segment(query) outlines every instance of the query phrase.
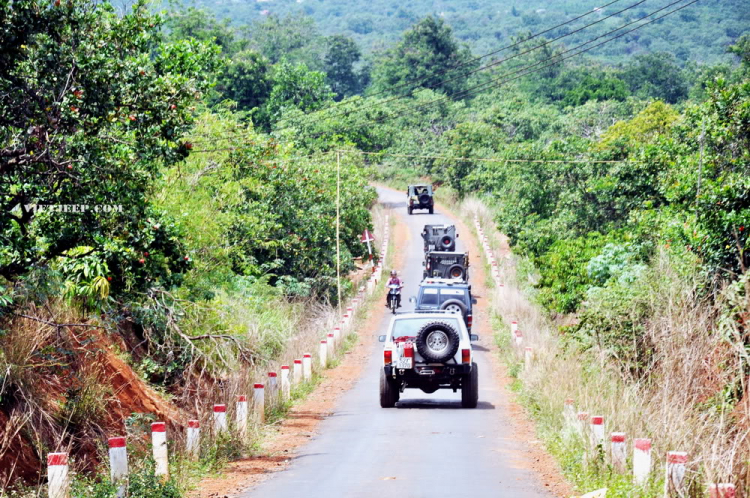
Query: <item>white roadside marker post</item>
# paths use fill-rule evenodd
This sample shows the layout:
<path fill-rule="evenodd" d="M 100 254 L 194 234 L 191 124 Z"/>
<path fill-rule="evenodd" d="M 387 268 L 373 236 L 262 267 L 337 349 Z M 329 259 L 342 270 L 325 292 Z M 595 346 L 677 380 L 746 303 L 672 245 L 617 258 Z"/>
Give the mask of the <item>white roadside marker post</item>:
<path fill-rule="evenodd" d="M 293 363 L 293 385 L 297 385 L 301 383 L 303 376 L 303 367 L 302 363 L 303 363 L 302 359 L 295 359 Z"/>
<path fill-rule="evenodd" d="M 564 421 L 564 431 L 563 433 L 566 439 L 573 435 L 576 431 L 576 415 L 574 401 L 572 398 L 567 398 L 564 402 L 563 412 L 562 413 Z"/>
<path fill-rule="evenodd" d="M 591 444 L 594 451 L 596 451 L 604 448 L 605 431 L 604 430 L 604 417 L 597 415 L 591 417 Z"/>
<path fill-rule="evenodd" d="M 526 347 L 524 353 L 524 368 L 526 372 L 530 371 L 532 365 L 533 351 L 531 347 Z"/>
<path fill-rule="evenodd" d="M 518 325 L 517 321 L 512 321 L 510 327 L 511 340 L 515 341 L 516 335 L 517 330 L 518 332 Z"/>
<path fill-rule="evenodd" d="M 290 369 L 288 365 L 281 365 L 281 393 L 282 401 L 287 401 L 290 397 L 290 378 L 289 380 Z"/>
<path fill-rule="evenodd" d="M 709 498 L 736 498 L 736 489 L 734 484 L 728 483 L 721 483 L 719 484 L 710 484 L 708 490 L 709 488 Z"/>
<path fill-rule="evenodd" d="M 634 479 L 637 485 L 644 485 L 648 480 L 651 469 L 651 440 L 647 438 L 638 438 L 634 440 L 633 469 Z"/>
<path fill-rule="evenodd" d="M 327 365 L 327 355 L 328 357 L 327 348 L 328 350 L 327 344 L 327 340 L 321 340 L 319 350 L 319 357 L 320 365 L 321 369 L 325 369 Z"/>
<path fill-rule="evenodd" d="M 305 353 L 302 360 L 303 372 L 303 378 L 305 382 L 309 382 L 312 377 L 312 355 L 309 353 Z"/>
<path fill-rule="evenodd" d="M 155 463 L 155 475 L 159 477 L 164 481 L 168 480 L 169 474 L 167 438 L 166 429 L 166 422 L 155 422 L 151 424 L 152 438 L 152 446 L 153 456 Z"/>
<path fill-rule="evenodd" d="M 200 424 L 199 420 L 189 420 L 188 422 L 187 433 L 186 450 L 189 455 L 193 458 L 197 458 L 199 456 L 200 448 Z"/>
<path fill-rule="evenodd" d="M 267 385 L 267 389 L 268 405 L 271 406 L 277 403 L 278 393 L 278 380 L 276 372 L 269 372 L 268 375 Z"/>
<path fill-rule="evenodd" d="M 328 357 L 333 360 L 336 350 L 339 346 L 339 344 L 336 340 L 335 336 L 333 332 L 327 334 L 328 353 Z"/>
<path fill-rule="evenodd" d="M 687 452 L 669 451 L 667 455 L 665 470 L 665 477 L 664 496 L 666 497 L 675 495 L 679 497 L 686 497 L 686 488 L 684 479 L 686 471 L 686 465 L 688 457 Z"/>
<path fill-rule="evenodd" d="M 616 472 L 620 473 L 624 473 L 626 469 L 627 461 L 626 434 L 623 432 L 613 432 L 611 435 L 611 458 L 612 464 Z"/>
<path fill-rule="evenodd" d="M 254 414 L 255 421 L 259 424 L 263 424 L 265 420 L 265 405 L 264 384 L 260 383 L 255 383 L 254 386 L 253 404 Z"/>
<path fill-rule="evenodd" d="M 108 439 L 110 467 L 110 476 L 112 483 L 117 485 L 117 490 L 116 494 L 117 498 L 124 498 L 127 493 L 128 465 L 126 442 L 126 437 L 113 437 Z"/>
<path fill-rule="evenodd" d="M 63 452 L 58 453 L 50 453 L 47 455 L 48 489 L 48 498 L 68 498 L 70 484 L 69 477 L 68 454 Z"/>
<path fill-rule="evenodd" d="M 227 431 L 228 429 L 226 414 L 226 405 L 222 404 L 214 404 L 213 407 L 214 435 L 217 436 Z"/>
<path fill-rule="evenodd" d="M 246 395 L 238 395 L 236 403 L 235 422 L 236 428 L 241 439 L 244 440 L 247 438 L 248 430 L 248 403 Z"/>
<path fill-rule="evenodd" d="M 588 426 L 589 416 L 588 412 L 577 412 L 577 419 L 578 422 L 577 427 L 577 431 L 581 436 L 582 438 L 586 439 L 588 432 Z"/>

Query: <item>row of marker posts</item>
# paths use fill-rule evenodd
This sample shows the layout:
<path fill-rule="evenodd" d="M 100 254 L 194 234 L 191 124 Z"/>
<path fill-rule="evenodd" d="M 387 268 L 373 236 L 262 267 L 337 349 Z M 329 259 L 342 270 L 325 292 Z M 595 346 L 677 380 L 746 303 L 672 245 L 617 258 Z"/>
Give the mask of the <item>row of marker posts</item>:
<path fill-rule="evenodd" d="M 574 400 L 566 399 L 563 414 L 565 422 L 565 435 L 575 434 L 587 440 L 590 452 L 606 452 L 604 417 L 600 415 L 591 416 L 586 412 L 575 412 Z M 685 478 L 688 460 L 688 453 L 678 451 L 670 451 L 666 453 L 664 496 L 669 497 L 673 496 L 686 497 L 687 485 Z M 652 467 L 651 440 L 647 438 L 635 438 L 633 441 L 632 468 L 634 482 L 640 485 L 646 484 L 650 478 Z M 610 437 L 610 446 L 608 454 L 612 465 L 616 472 L 623 473 L 627 472 L 627 438 L 625 432 L 611 432 Z M 487 236 L 482 229 L 479 219 L 475 217 L 475 225 L 487 259 L 491 266 L 493 279 L 498 287 L 502 287 L 498 267 Z M 730 483 L 710 483 L 708 487 L 709 498 L 736 498 L 736 486 Z M 523 333 L 519 330 L 517 321 L 511 321 L 510 327 L 511 343 L 520 350 L 523 343 Z M 532 367 L 533 349 L 527 346 L 523 349 L 524 361 L 524 370 L 528 372 Z"/>
<path fill-rule="evenodd" d="M 280 366 L 280 380 L 275 372 L 269 372 L 267 383 L 254 383 L 251 413 L 247 395 L 239 395 L 236 400 L 235 425 L 238 436 L 244 439 L 248 436 L 248 429 L 251 415 L 255 423 L 260 424 L 264 422 L 267 386 L 270 396 L 276 396 L 282 403 L 291 397 L 291 387 L 312 380 L 312 354 L 306 352 L 301 359 L 293 359 L 292 368 L 288 365 Z M 365 302 L 365 295 L 373 292 L 382 275 L 382 262 L 386 259 L 389 236 L 389 218 L 386 214 L 386 219 L 380 263 L 372 267 L 372 272 L 366 284 L 361 287 L 357 295 L 347 307 L 338 325 L 320 341 L 319 360 L 320 368 L 325 369 L 353 325 L 355 312 Z M 49 453 L 47 457 L 48 477 L 48 498 L 68 498 L 70 490 L 68 453 Z M 128 463 L 125 437 L 114 437 L 108 439 L 111 481 L 118 486 L 117 497 L 122 498 L 127 495 Z M 169 477 L 167 434 L 167 423 L 154 421 L 151 425 L 152 452 L 155 463 L 155 474 L 165 480 Z M 197 458 L 200 452 L 201 427 L 199 420 L 189 420 L 186 433 L 186 451 L 192 458 Z M 213 429 L 214 435 L 229 433 L 226 404 L 215 404 L 213 408 Z"/>

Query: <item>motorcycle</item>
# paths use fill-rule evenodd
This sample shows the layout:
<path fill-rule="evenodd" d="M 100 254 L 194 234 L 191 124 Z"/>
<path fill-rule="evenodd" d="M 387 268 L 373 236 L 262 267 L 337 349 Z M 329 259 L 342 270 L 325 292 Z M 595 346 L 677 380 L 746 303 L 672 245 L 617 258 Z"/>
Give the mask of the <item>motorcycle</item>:
<path fill-rule="evenodd" d="M 398 305 L 399 298 L 401 290 L 399 284 L 388 284 L 388 306 L 392 313 L 392 314 L 396 314 L 396 312 Z"/>

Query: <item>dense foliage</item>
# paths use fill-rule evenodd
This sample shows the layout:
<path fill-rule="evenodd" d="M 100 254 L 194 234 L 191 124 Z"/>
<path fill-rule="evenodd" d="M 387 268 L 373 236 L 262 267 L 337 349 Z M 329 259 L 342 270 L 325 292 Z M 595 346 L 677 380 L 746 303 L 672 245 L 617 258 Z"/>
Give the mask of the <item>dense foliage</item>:
<path fill-rule="evenodd" d="M 459 42 L 468 43 L 475 54 L 489 52 L 509 43 L 513 37 L 528 30 L 537 31 L 546 30 L 606 3 L 592 0 L 530 1 L 492 0 L 416 1 L 401 3 L 379 0 L 337 2 L 322 0 L 227 3 L 214 0 L 192 0 L 184 4 L 210 10 L 222 18 L 229 18 L 239 26 L 265 22 L 270 18 L 304 14 L 314 20 L 324 34 L 342 34 L 352 38 L 368 53 L 375 53 L 396 43 L 404 31 L 426 16 L 440 17 L 453 29 Z M 599 61 L 626 61 L 634 54 L 654 52 L 670 52 L 683 63 L 687 61 L 715 62 L 722 58 L 724 49 L 749 29 L 750 7 L 744 0 L 703 0 L 660 22 L 658 29 L 626 36 L 593 52 Z M 640 17 L 667 4 L 646 2 L 630 9 L 612 20 L 594 27 L 591 32 L 598 35 L 623 23 Z M 568 44 L 576 45 L 586 40 L 592 34 L 586 31 L 571 35 Z M 596 14 L 602 15 L 629 7 L 637 2 L 615 4 Z M 556 36 L 572 31 L 572 25 L 553 31 L 549 36 Z M 584 20 L 592 22 L 596 19 L 593 15 Z"/>

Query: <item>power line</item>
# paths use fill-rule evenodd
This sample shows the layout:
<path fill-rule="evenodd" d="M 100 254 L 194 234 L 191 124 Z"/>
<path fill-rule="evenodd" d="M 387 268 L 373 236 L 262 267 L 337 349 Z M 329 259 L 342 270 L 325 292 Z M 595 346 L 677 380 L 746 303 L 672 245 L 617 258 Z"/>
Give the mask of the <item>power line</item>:
<path fill-rule="evenodd" d="M 587 52 L 644 27 L 693 4 L 700 0 L 693 0 L 686 4 L 638 26 L 593 46 L 586 48 L 565 57 L 561 56 L 582 47 L 631 25 L 632 25 L 685 0 L 676 0 L 671 3 L 647 15 L 594 38 L 577 46 L 531 65 L 526 66 L 481 84 L 452 95 L 442 97 L 407 108 L 395 114 L 384 116 L 384 118 L 395 118 L 421 108 L 441 102 L 450 100 L 455 97 L 461 97 L 476 94 L 490 88 L 499 86 L 519 79 L 526 75 L 534 73 L 576 56 Z M 355 125 L 360 127 L 369 124 L 377 124 L 382 122 L 383 118 L 365 121 Z M 535 67 L 552 60 L 550 63 L 532 70 Z M 321 133 L 312 136 L 319 136 L 325 133 Z M 506 77 L 518 74 L 512 78 Z"/>
<path fill-rule="evenodd" d="M 565 57 L 560 56 L 589 44 L 596 40 L 609 35 L 637 22 L 639 22 L 685 0 L 677 0 L 647 15 L 588 41 L 573 48 L 549 58 L 519 69 L 509 74 L 522 73 L 508 79 L 504 79 L 508 74 L 485 83 L 466 90 L 458 95 L 474 94 L 518 79 L 528 74 L 534 73 L 568 59 L 594 49 L 646 26 L 687 7 L 700 0 L 692 0 L 686 4 L 618 35 Z M 408 112 L 449 99 L 450 95 L 429 102 L 410 107 L 401 112 L 394 115 L 384 116 L 388 118 L 398 117 Z M 243 150 L 243 147 L 230 147 L 226 148 L 218 148 L 193 151 L 199 153 Z M 378 123 L 382 120 L 367 120 L 355 125 L 360 126 Z M 505 162 L 533 162 L 533 161 L 520 159 L 516 160 L 504 159 Z M 553 62 L 536 69 L 532 69 L 540 64 L 552 60 Z M 582 160 L 579 162 L 599 162 Z M 464 160 L 476 160 L 471 158 L 464 158 Z M 312 136 L 319 136 L 325 133 L 320 133 Z M 366 154 L 384 154 L 383 152 Z"/>
<path fill-rule="evenodd" d="M 426 77 L 410 83 L 414 85 L 408 92 L 355 110 L 346 110 L 324 117 L 334 118 L 360 112 L 382 106 L 391 102 L 409 97 L 413 91 L 419 88 L 431 89 L 444 84 L 481 72 L 549 45 L 559 40 L 575 34 L 636 7 L 642 4 L 648 0 L 641 0 L 627 7 L 574 30 L 528 49 L 510 56 L 475 69 L 449 78 L 440 80 L 427 87 L 420 87 L 419 83 L 431 78 Z M 458 68 L 462 67 L 486 57 L 517 46 L 541 35 L 598 11 L 621 0 L 615 0 L 599 8 L 578 16 L 571 20 L 536 34 L 516 43 L 504 47 L 442 72 L 442 74 L 449 74 Z M 343 101 L 331 106 L 306 113 L 303 118 L 330 111 L 348 102 Z M 279 132 L 293 128 L 293 125 L 276 128 L 273 132 Z M 212 140 L 228 140 L 232 137 L 219 137 Z M 367 97 L 372 97 L 385 92 L 378 92 Z M 288 121 L 293 118 L 281 119 L 281 122 Z M 393 88 L 399 88 L 407 84 L 404 83 Z"/>
<path fill-rule="evenodd" d="M 577 159 L 548 160 L 534 159 L 517 159 L 495 158 L 484 158 L 431 155 L 410 154 L 394 153 L 385 151 L 379 152 L 370 152 L 355 150 L 338 150 L 337 148 L 336 152 L 369 155 L 388 156 L 406 158 L 413 158 L 436 159 L 450 161 L 472 161 L 483 162 L 506 163 L 591 163 L 602 164 L 625 163 L 634 163 L 640 161 L 624 160 L 599 160 Z"/>
<path fill-rule="evenodd" d="M 622 0 L 614 0 L 604 5 L 591 10 L 585 13 L 543 31 L 533 34 L 528 37 L 485 54 L 473 58 L 469 60 L 446 69 L 444 74 L 473 64 L 485 58 L 516 47 L 528 41 L 546 34 L 601 10 Z M 413 81 L 405 82 L 369 95 L 367 97 L 374 97 L 386 93 L 390 93 L 403 87 L 413 85 L 409 92 L 419 87 L 420 84 L 432 78 L 427 76 Z M 624 9 L 618 12 L 600 20 L 585 26 L 563 36 L 568 36 L 588 27 L 629 9 Z M 326 108 L 313 111 L 307 115 L 325 112 L 343 105 L 343 101 Z M 427 88 L 432 88 L 441 83 L 439 82 Z M 642 0 L 639 4 L 647 0 Z"/>
<path fill-rule="evenodd" d="M 386 156 L 404 158 L 412 158 L 433 159 L 449 161 L 458 161 L 504 163 L 548 163 L 553 164 L 578 163 L 601 164 L 632 163 L 636 163 L 640 161 L 626 160 L 606 160 L 584 159 L 579 158 L 571 159 L 549 159 L 497 158 L 454 156 L 436 155 L 414 154 L 405 154 L 386 151 L 370 152 L 357 150 L 336 149 L 323 153 L 318 152 L 305 155 L 300 155 L 276 159 L 264 159 L 258 161 L 267 163 L 276 162 L 287 162 L 304 159 L 311 159 L 318 155 L 330 155 L 334 152 L 338 154 L 358 154 L 364 156 Z M 250 150 L 250 147 L 226 147 L 228 148 L 200 150 L 192 151 L 195 153 L 218 152 L 233 152 L 246 150 Z M 332 161 L 334 158 L 327 158 Z"/>
<path fill-rule="evenodd" d="M 415 84 L 407 93 L 395 96 L 372 105 L 356 109 L 351 111 L 347 110 L 340 113 L 325 117 L 336 118 L 334 117 L 345 116 L 368 109 L 379 106 L 401 99 L 411 96 L 413 91 L 420 88 L 433 89 L 437 87 L 472 75 L 481 72 L 549 45 L 559 40 L 573 35 L 613 17 L 617 16 L 646 2 L 648 0 L 639 0 L 638 2 L 607 16 L 601 18 L 593 22 L 528 49 L 461 74 L 446 79 L 442 79 L 426 87 L 422 87 Z M 314 111 L 305 115 L 309 116 L 330 110 L 338 106 L 333 106 L 327 108 Z M 449 74 L 452 70 L 442 71 L 442 74 Z M 283 127 L 275 131 L 281 131 L 289 127 Z M 520 42 L 511 46 L 516 46 L 524 42 Z M 420 81 L 424 81 L 430 78 L 424 78 Z M 496 53 L 504 49 L 499 49 Z"/>

